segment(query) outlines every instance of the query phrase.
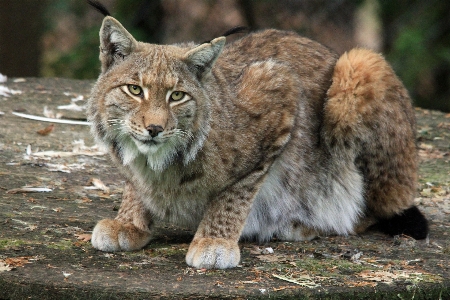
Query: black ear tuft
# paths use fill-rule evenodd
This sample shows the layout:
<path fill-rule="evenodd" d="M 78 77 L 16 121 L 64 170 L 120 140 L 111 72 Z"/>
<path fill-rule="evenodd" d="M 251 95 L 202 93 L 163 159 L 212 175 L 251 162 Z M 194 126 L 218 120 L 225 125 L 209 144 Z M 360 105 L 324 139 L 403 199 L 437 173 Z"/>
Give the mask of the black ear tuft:
<path fill-rule="evenodd" d="M 236 26 L 226 31 L 222 36 L 226 36 L 225 37 L 233 34 L 242 33 L 248 33 L 250 30 L 250 28 L 245 26 Z"/>
<path fill-rule="evenodd" d="M 399 214 L 395 215 L 390 218 L 382 218 L 378 219 L 378 223 L 374 227 L 380 231 L 391 236 L 403 234 L 410 236 L 418 240 L 427 238 L 428 232 L 428 223 L 423 215 L 415 205 Z"/>
<path fill-rule="evenodd" d="M 228 30 L 220 36 L 222 37 L 226 37 L 229 36 L 233 34 L 243 33 L 247 33 L 251 30 L 250 29 L 249 27 L 241 26 L 237 26 Z M 202 44 L 206 43 L 210 43 L 212 41 L 204 41 Z"/>
<path fill-rule="evenodd" d="M 184 59 L 187 64 L 189 69 L 200 79 L 204 77 L 212 69 L 214 64 L 222 51 L 226 41 L 226 38 L 222 36 L 214 39 L 210 42 L 202 44 L 192 49 L 186 53 Z"/>
<path fill-rule="evenodd" d="M 106 17 L 107 16 L 111 16 L 111 15 L 106 7 L 101 3 L 97 1 L 91 0 L 87 0 L 87 3 Z"/>

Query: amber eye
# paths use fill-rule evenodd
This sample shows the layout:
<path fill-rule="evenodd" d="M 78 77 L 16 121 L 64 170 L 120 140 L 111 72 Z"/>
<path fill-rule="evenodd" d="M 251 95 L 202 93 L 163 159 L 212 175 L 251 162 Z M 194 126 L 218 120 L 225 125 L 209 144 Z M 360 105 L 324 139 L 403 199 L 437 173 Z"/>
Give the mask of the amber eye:
<path fill-rule="evenodd" d="M 131 94 L 134 95 L 138 96 L 142 95 L 142 88 L 140 86 L 136 85 L 130 85 L 132 84 L 128 85 L 128 89 Z"/>
<path fill-rule="evenodd" d="M 183 99 L 185 95 L 185 93 L 180 91 L 175 91 L 171 93 L 170 98 L 171 101 L 179 101 Z"/>

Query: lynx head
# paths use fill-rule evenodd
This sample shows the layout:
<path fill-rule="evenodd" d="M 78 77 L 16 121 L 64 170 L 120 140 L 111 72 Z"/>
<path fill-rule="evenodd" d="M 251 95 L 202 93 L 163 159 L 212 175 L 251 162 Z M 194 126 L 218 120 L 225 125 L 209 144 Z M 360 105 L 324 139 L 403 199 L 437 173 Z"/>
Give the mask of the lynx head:
<path fill-rule="evenodd" d="M 88 107 L 88 118 L 92 123 L 92 131 L 97 140 L 111 149 L 116 157 L 126 166 L 139 156 L 145 156 L 148 166 L 156 170 L 163 170 L 175 160 L 179 160 L 186 164 L 195 158 L 209 131 L 209 112 L 210 100 L 204 88 L 213 78 L 210 71 L 225 45 L 225 37 L 220 37 L 198 46 L 193 44 L 175 45 L 156 45 L 138 42 L 132 36 L 118 21 L 111 17 L 105 17 L 100 32 L 100 56 L 102 71 L 92 91 Z"/>

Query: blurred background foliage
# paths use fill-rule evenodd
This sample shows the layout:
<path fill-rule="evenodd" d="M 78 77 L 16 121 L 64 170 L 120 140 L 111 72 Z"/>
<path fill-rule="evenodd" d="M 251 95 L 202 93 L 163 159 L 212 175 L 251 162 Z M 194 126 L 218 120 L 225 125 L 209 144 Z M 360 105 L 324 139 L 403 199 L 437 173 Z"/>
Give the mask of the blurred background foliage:
<path fill-rule="evenodd" d="M 271 27 L 281 29 L 292 30 L 323 43 L 340 54 L 354 47 L 367 47 L 383 53 L 407 87 L 417 106 L 450 111 L 450 1 L 434 0 L 223 0 L 102 0 L 112 13 L 138 40 L 153 43 L 173 43 L 192 40 L 198 42 L 210 39 L 237 25 L 246 25 L 255 30 Z M 0 0 L 0 72 L 9 76 L 46 76 L 91 79 L 98 77 L 100 66 L 98 60 L 98 32 L 103 17 L 83 0 Z"/>

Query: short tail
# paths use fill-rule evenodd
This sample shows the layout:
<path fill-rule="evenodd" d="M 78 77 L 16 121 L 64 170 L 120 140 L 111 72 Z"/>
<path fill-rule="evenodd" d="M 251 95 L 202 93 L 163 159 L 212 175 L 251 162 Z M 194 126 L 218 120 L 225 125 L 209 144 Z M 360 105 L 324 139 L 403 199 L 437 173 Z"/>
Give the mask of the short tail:
<path fill-rule="evenodd" d="M 404 211 L 389 218 L 379 218 L 377 223 L 374 227 L 378 230 L 386 234 L 393 236 L 403 234 L 412 237 L 417 240 L 424 239 L 427 237 L 429 228 L 428 227 L 428 223 L 426 219 L 416 206 L 412 206 Z"/>
<path fill-rule="evenodd" d="M 404 234 L 417 239 L 425 239 L 428 233 L 428 222 L 419 210 L 414 204 L 417 182 L 417 159 L 415 114 L 407 91 L 390 66 L 381 55 L 365 49 L 353 49 L 339 58 L 336 64 L 331 85 L 327 93 L 327 100 L 324 107 L 324 115 L 322 131 L 322 141 L 336 161 L 343 161 L 349 164 L 355 164 L 364 179 L 365 187 L 366 213 L 378 221 L 377 228 L 388 235 Z"/>

